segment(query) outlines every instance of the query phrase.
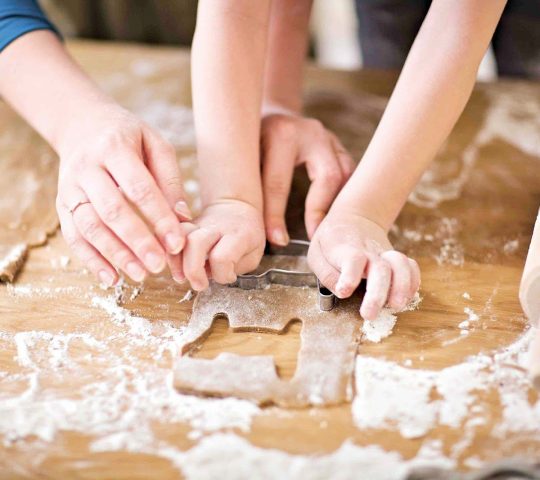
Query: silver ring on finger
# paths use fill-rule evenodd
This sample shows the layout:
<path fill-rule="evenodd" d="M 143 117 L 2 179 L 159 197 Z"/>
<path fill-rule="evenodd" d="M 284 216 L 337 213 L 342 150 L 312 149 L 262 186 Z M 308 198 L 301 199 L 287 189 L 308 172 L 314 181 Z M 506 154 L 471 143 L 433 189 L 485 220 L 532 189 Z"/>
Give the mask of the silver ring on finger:
<path fill-rule="evenodd" d="M 74 214 L 77 209 L 78 208 L 82 205 L 92 203 L 88 200 L 84 200 L 83 201 L 79 201 L 72 207 L 67 209 L 72 216 Z"/>

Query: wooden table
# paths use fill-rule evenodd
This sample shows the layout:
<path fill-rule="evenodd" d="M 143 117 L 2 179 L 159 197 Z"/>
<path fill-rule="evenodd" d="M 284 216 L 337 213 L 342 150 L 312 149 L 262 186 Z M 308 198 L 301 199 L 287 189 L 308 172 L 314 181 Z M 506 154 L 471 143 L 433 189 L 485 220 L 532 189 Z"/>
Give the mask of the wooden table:
<path fill-rule="evenodd" d="M 179 469 L 168 457 L 137 446 L 143 428 L 151 428 L 151 446 L 163 442 L 182 452 L 200 441 L 190 419 L 171 420 L 170 403 L 165 404 L 162 416 L 149 414 L 143 405 L 157 404 L 156 398 L 130 403 L 140 381 L 152 382 L 153 376 L 164 383 L 174 355 L 164 354 L 156 361 L 152 356 L 159 347 L 166 324 L 176 329 L 187 323 L 193 302 L 180 302 L 188 287 L 176 285 L 165 275 L 147 281 L 141 294 L 125 301 L 121 307 L 150 321 L 151 332 L 134 344 L 129 322 L 101 308 L 99 300 L 112 294 L 101 290 L 73 257 L 67 265 L 64 257 L 70 254 L 59 232 L 45 246 L 31 250 L 27 262 L 13 285 L 0 284 L 0 412 L 9 413 L 1 399 L 14 398 L 28 420 L 36 412 L 48 411 L 53 426 L 51 431 L 29 426 L 30 435 L 4 442 L 0 450 L 0 468 L 3 478 L 166 478 L 179 478 Z M 400 216 L 391 236 L 396 246 L 420 261 L 423 276 L 421 309 L 401 314 L 392 336 L 377 344 L 362 343 L 358 354 L 393 361 L 412 368 L 438 370 L 462 362 L 467 356 L 492 352 L 515 342 L 527 328 L 517 297 L 518 284 L 540 198 L 539 154 L 540 150 L 540 85 L 506 81 L 495 84 L 480 84 L 434 166 Z M 194 176 L 194 149 L 188 108 L 190 104 L 189 53 L 183 50 L 102 43 L 71 42 L 68 48 L 89 73 L 122 103 L 165 129 L 175 142 L 186 180 Z M 350 439 L 355 445 L 376 445 L 410 459 L 426 441 L 439 439 L 447 457 L 466 429 L 437 425 L 421 438 L 406 439 L 393 429 L 358 429 L 353 422 L 350 403 L 334 407 L 288 410 L 270 407 L 253 416 L 249 429 L 228 428 L 260 448 L 274 448 L 293 454 L 328 454 Z M 396 77 L 376 72 L 336 72 L 309 66 L 306 81 L 306 109 L 335 131 L 358 160 L 373 132 Z M 493 385 L 474 400 L 485 423 L 472 430 L 472 439 L 454 460 L 463 468 L 474 465 L 466 460 L 472 458 L 488 462 L 518 454 L 529 459 L 540 458 L 540 429 L 493 434 L 501 419 L 502 405 Z M 273 354 L 281 375 L 291 377 L 299 345 L 299 327 L 293 326 L 286 335 L 229 332 L 226 324 L 219 321 L 197 355 L 213 358 L 220 351 Z M 82 410 L 82 397 L 102 398 L 104 403 L 93 421 L 57 418 L 71 399 Z M 9 125 L 13 143 L 23 131 L 30 151 L 43 150 L 42 141 L 6 108 L 2 106 L 0 124 Z M 298 179 L 289 218 L 292 230 L 301 231 L 300 199 L 306 183 Z M 94 442 L 114 432 L 125 433 L 124 424 L 129 426 L 121 446 L 96 448 Z M 107 418 L 108 406 L 122 402 L 135 419 Z M 467 318 L 466 308 L 480 317 L 468 335 L 460 335 L 458 324 Z M 98 388 L 124 381 L 123 401 L 103 393 Z M 191 181 L 188 191 L 197 209 L 197 185 Z M 527 392 L 529 404 L 539 406 L 537 395 L 531 390 Z M 174 127 L 185 130 L 181 138 L 174 137 Z M 0 419 L 0 432 L 5 432 L 6 419 Z M 89 427 L 87 423 L 99 425 L 100 431 Z M 20 358 L 26 347 L 29 358 Z M 175 104 L 176 113 L 166 109 Z"/>

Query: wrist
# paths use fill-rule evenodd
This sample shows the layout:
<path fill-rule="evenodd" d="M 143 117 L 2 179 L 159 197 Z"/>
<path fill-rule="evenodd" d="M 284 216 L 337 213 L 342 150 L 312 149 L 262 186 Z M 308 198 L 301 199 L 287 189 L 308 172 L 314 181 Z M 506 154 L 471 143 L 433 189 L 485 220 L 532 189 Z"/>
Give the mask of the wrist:
<path fill-rule="evenodd" d="M 249 205 L 262 214 L 263 209 L 262 192 L 252 188 L 248 189 L 239 187 L 237 188 L 231 185 L 224 185 L 217 188 L 205 182 L 201 181 L 201 199 L 202 207 L 205 208 L 211 205 L 223 203 L 238 202 Z"/>
<path fill-rule="evenodd" d="M 269 100 L 265 100 L 262 105 L 261 112 L 261 117 L 264 118 L 273 115 L 300 116 L 300 109 L 294 106 L 293 102 L 280 102 Z"/>
<path fill-rule="evenodd" d="M 335 200 L 329 213 L 334 213 L 342 215 L 352 216 L 368 220 L 379 227 L 387 233 L 388 233 L 395 220 L 395 216 L 389 215 L 383 209 L 375 207 L 378 201 L 359 195 L 352 195 L 344 189 Z"/>
<path fill-rule="evenodd" d="M 60 157 L 67 154 L 79 146 L 94 140 L 99 136 L 107 133 L 111 133 L 115 123 L 120 123 L 120 118 L 127 118 L 131 116 L 129 112 L 113 101 L 105 97 L 101 98 L 96 98 L 91 102 L 81 101 L 59 116 L 63 119 L 60 124 L 53 128 L 49 142 Z"/>

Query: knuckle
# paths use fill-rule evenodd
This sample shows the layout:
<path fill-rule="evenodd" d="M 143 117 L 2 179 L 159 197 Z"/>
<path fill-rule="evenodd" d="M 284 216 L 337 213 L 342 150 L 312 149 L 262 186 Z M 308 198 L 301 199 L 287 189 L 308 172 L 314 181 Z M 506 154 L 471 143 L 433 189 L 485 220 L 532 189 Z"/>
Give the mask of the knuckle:
<path fill-rule="evenodd" d="M 72 251 L 77 252 L 77 254 L 79 254 L 81 250 L 82 243 L 79 237 L 75 235 L 69 235 L 64 232 L 63 231 L 64 238 L 68 246 Z"/>
<path fill-rule="evenodd" d="M 111 257 L 112 263 L 116 266 L 121 268 L 126 266 L 132 258 L 132 255 L 125 249 L 117 249 L 112 253 Z"/>
<path fill-rule="evenodd" d="M 311 129 L 312 128 L 314 130 L 324 130 L 324 126 L 320 120 L 316 118 L 308 118 L 305 120 Z"/>
<path fill-rule="evenodd" d="M 270 195 L 284 195 L 288 194 L 289 186 L 281 177 L 273 175 L 267 175 L 264 182 L 266 193 Z"/>
<path fill-rule="evenodd" d="M 320 120 L 313 118 L 311 118 L 306 120 L 307 123 L 310 129 L 316 133 L 320 134 L 321 133 L 326 131 L 326 130 L 323 124 Z"/>
<path fill-rule="evenodd" d="M 224 252 L 216 252 L 212 251 L 209 256 L 209 260 L 212 265 L 219 266 L 221 267 L 226 266 L 231 263 L 229 256 Z"/>
<path fill-rule="evenodd" d="M 105 203 L 102 212 L 102 217 L 105 223 L 109 224 L 117 221 L 121 217 L 122 213 L 122 205 L 117 201 L 109 201 Z"/>
<path fill-rule="evenodd" d="M 100 260 L 97 256 L 93 255 L 91 256 L 85 260 L 85 264 L 88 269 L 92 272 L 96 273 L 97 272 L 102 268 L 103 264 L 101 260 Z"/>
<path fill-rule="evenodd" d="M 88 218 L 81 219 L 78 224 L 80 230 L 82 234 L 86 239 L 92 243 L 99 237 L 100 225 L 99 221 L 97 219 L 90 217 L 86 217 Z"/>
<path fill-rule="evenodd" d="M 181 189 L 183 186 L 182 178 L 178 175 L 173 175 L 168 177 L 165 181 L 165 185 L 168 187 L 176 189 Z"/>
<path fill-rule="evenodd" d="M 292 140 L 296 137 L 297 130 L 294 122 L 287 118 L 279 117 L 274 119 L 270 126 L 271 130 L 271 134 L 276 136 L 282 141 Z"/>
<path fill-rule="evenodd" d="M 138 180 L 130 183 L 130 185 L 127 193 L 130 199 L 137 204 L 143 204 L 151 202 L 154 198 L 154 194 L 153 189 L 149 183 L 145 181 Z"/>
<path fill-rule="evenodd" d="M 392 259 L 396 262 L 403 264 L 409 263 L 408 262 L 408 258 L 402 253 L 396 250 L 391 250 L 384 252 L 382 255 L 383 258 Z"/>
<path fill-rule="evenodd" d="M 172 230 L 175 231 L 179 230 L 178 226 L 178 222 L 170 218 L 168 215 L 158 219 L 154 224 L 154 230 L 157 235 L 162 236 Z"/>
<path fill-rule="evenodd" d="M 256 256 L 255 256 L 247 261 L 246 261 L 245 265 L 243 265 L 242 271 L 238 272 L 238 274 L 244 274 L 252 271 L 256 269 L 258 266 L 260 262 L 260 258 Z"/>
<path fill-rule="evenodd" d="M 330 168 L 325 168 L 321 173 L 321 178 L 325 183 L 332 184 L 340 184 L 342 180 L 342 174 L 340 170 L 337 165 Z"/>
<path fill-rule="evenodd" d="M 331 289 L 335 288 L 335 284 L 337 280 L 336 275 L 331 272 L 325 272 L 320 276 L 320 280 L 323 285 L 327 288 Z"/>
<path fill-rule="evenodd" d="M 96 146 L 96 150 L 105 152 L 118 149 L 126 147 L 130 143 L 128 139 L 129 133 L 122 129 L 113 129 L 100 137 L 97 141 Z"/>
<path fill-rule="evenodd" d="M 138 234 L 133 240 L 133 249 L 137 256 L 141 257 L 152 249 L 153 245 L 153 239 L 150 235 L 145 233 L 146 234 Z"/>

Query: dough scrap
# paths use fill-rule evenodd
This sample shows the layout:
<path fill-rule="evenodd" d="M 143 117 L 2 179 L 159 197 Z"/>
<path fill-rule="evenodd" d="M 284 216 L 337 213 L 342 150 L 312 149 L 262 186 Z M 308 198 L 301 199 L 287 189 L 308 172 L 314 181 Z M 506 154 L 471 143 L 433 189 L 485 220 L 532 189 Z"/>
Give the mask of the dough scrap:
<path fill-rule="evenodd" d="M 351 401 L 353 396 L 352 376 L 354 368 L 354 362 L 361 333 L 357 298 L 341 301 L 331 312 L 320 312 L 317 302 L 317 289 L 275 285 L 263 290 L 244 290 L 213 284 L 209 289 L 199 294 L 194 304 L 193 312 L 183 337 L 182 356 L 176 361 L 174 382 L 176 388 L 181 392 L 223 397 L 230 396 L 250 400 L 261 405 L 273 404 L 284 407 L 306 407 L 312 405 L 330 405 Z M 245 356 L 222 352 L 214 359 L 193 358 L 188 355 L 191 348 L 201 342 L 209 332 L 214 320 L 219 317 L 227 317 L 232 331 L 259 331 L 281 333 L 293 319 L 302 321 L 301 343 L 296 370 L 292 379 L 286 382 L 278 377 L 272 356 Z"/>
<path fill-rule="evenodd" d="M 55 208 L 57 185 L 58 159 L 43 140 L 8 107 L 0 102 L 0 186 L 0 258 L 0 281 L 13 281 L 17 273 L 24 263 L 29 248 L 44 244 L 49 236 L 58 229 L 58 221 Z"/>

